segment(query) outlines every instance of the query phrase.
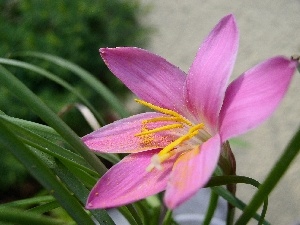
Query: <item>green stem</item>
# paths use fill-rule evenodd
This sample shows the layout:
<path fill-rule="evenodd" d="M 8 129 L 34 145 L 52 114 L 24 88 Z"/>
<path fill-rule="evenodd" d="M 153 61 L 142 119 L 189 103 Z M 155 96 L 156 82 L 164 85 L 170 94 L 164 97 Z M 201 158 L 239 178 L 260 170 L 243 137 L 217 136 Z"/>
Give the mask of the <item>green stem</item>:
<path fill-rule="evenodd" d="M 212 220 L 215 211 L 217 207 L 218 200 L 219 194 L 218 196 L 215 192 L 211 191 L 211 195 L 209 204 L 206 214 L 203 224 L 204 225 L 209 225 L 211 222 L 211 218 Z"/>
<path fill-rule="evenodd" d="M 298 130 L 281 156 L 266 178 L 259 188 L 259 189 L 253 197 L 252 199 L 245 209 L 243 213 L 239 218 L 236 223 L 236 225 L 240 225 L 247 224 L 251 218 L 258 209 L 265 199 L 271 192 L 284 174 L 287 170 L 292 162 L 299 152 L 300 148 L 300 130 Z"/>
<path fill-rule="evenodd" d="M 0 66 L 0 73 L 3 73 L 0 77 L 0 83 L 14 94 L 18 98 L 27 105 L 31 109 L 43 120 L 50 126 L 54 128 L 79 154 L 102 176 L 107 170 L 103 163 L 97 158 L 95 154 L 90 151 L 76 134 L 43 102 L 30 90 L 12 74 L 2 66 Z"/>

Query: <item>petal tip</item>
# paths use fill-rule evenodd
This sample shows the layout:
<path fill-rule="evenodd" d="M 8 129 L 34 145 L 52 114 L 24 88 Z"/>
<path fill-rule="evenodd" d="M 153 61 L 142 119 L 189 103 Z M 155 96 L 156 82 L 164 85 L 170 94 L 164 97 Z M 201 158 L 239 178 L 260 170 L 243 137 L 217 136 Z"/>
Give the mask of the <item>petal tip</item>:
<path fill-rule="evenodd" d="M 227 15 L 221 19 L 222 22 L 227 23 L 232 22 L 230 23 L 236 24 L 236 20 L 234 14 L 232 14 L 232 13 Z"/>

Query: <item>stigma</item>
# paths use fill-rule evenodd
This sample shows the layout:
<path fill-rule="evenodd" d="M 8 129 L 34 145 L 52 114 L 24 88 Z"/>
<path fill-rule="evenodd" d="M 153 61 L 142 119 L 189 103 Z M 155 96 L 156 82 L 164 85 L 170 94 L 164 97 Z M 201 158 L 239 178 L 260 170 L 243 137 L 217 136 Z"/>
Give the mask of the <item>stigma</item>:
<path fill-rule="evenodd" d="M 152 156 L 151 161 L 146 169 L 149 173 L 152 169 L 163 170 L 162 163 L 174 156 L 178 155 L 183 154 L 188 151 L 193 149 L 209 139 L 212 136 L 206 131 L 204 123 L 195 124 L 180 114 L 172 110 L 163 108 L 152 104 L 143 100 L 135 99 L 136 102 L 145 106 L 151 109 L 163 114 L 161 117 L 157 117 L 144 120 L 141 125 L 141 132 L 134 135 L 138 137 L 143 145 L 147 144 L 151 144 L 154 139 L 154 134 L 161 132 L 166 131 L 174 136 L 173 140 L 169 141 L 158 153 Z M 151 124 L 154 128 L 150 128 Z M 158 125 L 156 124 L 161 123 Z"/>

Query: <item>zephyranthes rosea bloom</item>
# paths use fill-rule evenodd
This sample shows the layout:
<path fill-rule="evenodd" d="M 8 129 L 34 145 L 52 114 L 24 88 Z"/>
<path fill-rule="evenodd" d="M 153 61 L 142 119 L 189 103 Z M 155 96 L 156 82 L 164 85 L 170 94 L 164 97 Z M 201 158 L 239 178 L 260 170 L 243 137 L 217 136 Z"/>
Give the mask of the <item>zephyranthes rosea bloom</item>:
<path fill-rule="evenodd" d="M 82 138 L 85 144 L 93 150 L 106 153 L 131 153 L 108 171 L 98 182 L 92 190 L 89 196 L 86 207 L 89 209 L 114 207 L 130 203 L 165 190 L 164 201 L 168 208 L 174 208 L 189 198 L 208 182 L 217 165 L 222 145 L 228 139 L 243 133 L 255 127 L 269 117 L 285 94 L 298 62 L 280 56 L 269 59 L 256 66 L 244 73 L 227 87 L 228 82 L 236 57 L 238 46 L 238 29 L 233 15 L 228 15 L 221 20 L 211 32 L 199 49 L 195 58 L 187 74 L 160 57 L 142 49 L 126 47 L 100 50 L 101 55 L 109 69 L 135 94 L 141 99 L 135 101 L 155 111 L 140 114 L 114 122 Z"/>

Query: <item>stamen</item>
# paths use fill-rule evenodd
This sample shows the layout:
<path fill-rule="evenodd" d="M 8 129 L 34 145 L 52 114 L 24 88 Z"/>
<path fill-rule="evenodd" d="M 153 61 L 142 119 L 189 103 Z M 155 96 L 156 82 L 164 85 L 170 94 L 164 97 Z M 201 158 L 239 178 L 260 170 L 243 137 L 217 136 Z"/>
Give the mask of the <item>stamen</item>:
<path fill-rule="evenodd" d="M 189 133 L 192 132 L 197 131 L 195 130 L 199 130 L 203 128 L 204 128 L 205 125 L 203 123 L 199 123 L 201 124 L 198 124 L 194 126 L 191 128 L 190 127 Z"/>
<path fill-rule="evenodd" d="M 180 120 L 190 126 L 192 126 L 192 123 L 188 120 L 182 116 L 178 113 L 172 110 L 167 109 L 157 106 L 154 105 L 145 101 L 139 99 L 135 99 L 136 102 L 145 106 L 149 107 L 149 108 L 162 113 L 164 114 L 173 116 L 177 118 L 180 118 Z"/>
<path fill-rule="evenodd" d="M 164 148 L 157 154 L 152 157 L 151 162 L 151 163 L 146 169 L 149 173 L 152 169 L 156 168 L 160 170 L 162 169 L 161 163 L 168 159 L 172 156 L 177 153 L 176 151 L 172 151 L 175 147 L 179 145 L 185 141 L 190 139 L 192 138 L 200 132 L 198 131 L 204 127 L 204 125 L 203 123 L 193 126 L 188 132 L 188 133 L 180 137 L 174 141 L 172 142 Z"/>
<path fill-rule="evenodd" d="M 175 131 L 177 136 L 184 134 L 178 138 L 165 146 L 159 153 L 152 156 L 150 165 L 145 170 L 149 172 L 155 168 L 161 171 L 162 167 L 162 163 L 170 158 L 176 154 L 186 151 L 198 144 L 198 140 L 200 142 L 199 145 L 202 141 L 204 142 L 211 137 L 209 134 L 204 128 L 204 124 L 202 123 L 195 125 L 187 119 L 178 113 L 172 110 L 163 108 L 152 104 L 143 100 L 135 99 L 136 102 L 152 109 L 165 115 L 166 116 L 157 117 L 144 120 L 142 122 L 141 132 L 134 135 L 139 138 L 141 139 L 141 144 L 146 145 L 151 145 L 155 138 L 153 134 L 158 132 L 181 128 L 190 127 L 187 133 L 183 134 L 187 129 L 182 129 Z M 159 127 L 159 124 L 155 129 L 150 129 L 148 124 L 149 124 L 158 122 L 170 122 L 171 124 L 164 125 Z M 185 144 L 181 143 L 191 139 L 193 139 Z M 191 138 L 197 135 L 197 140 Z"/>
<path fill-rule="evenodd" d="M 190 139 L 197 134 L 198 134 L 199 131 L 197 130 L 191 133 L 190 132 L 180 137 L 174 141 L 172 142 L 164 148 L 159 152 L 159 155 L 162 155 L 167 153 L 171 151 L 177 146 L 181 144 L 183 142 Z"/>
<path fill-rule="evenodd" d="M 175 117 L 171 117 L 167 116 L 165 117 L 159 117 L 153 118 L 146 120 L 144 120 L 148 123 L 156 122 L 167 121 L 183 122 L 185 122 L 180 119 L 182 118 Z"/>
<path fill-rule="evenodd" d="M 140 136 L 154 133 L 162 131 L 174 129 L 178 128 L 182 128 L 184 126 L 181 124 L 170 124 L 172 125 L 168 125 L 164 126 L 149 130 L 142 131 L 141 133 L 136 134 L 134 135 L 138 137 L 139 136 Z"/>

